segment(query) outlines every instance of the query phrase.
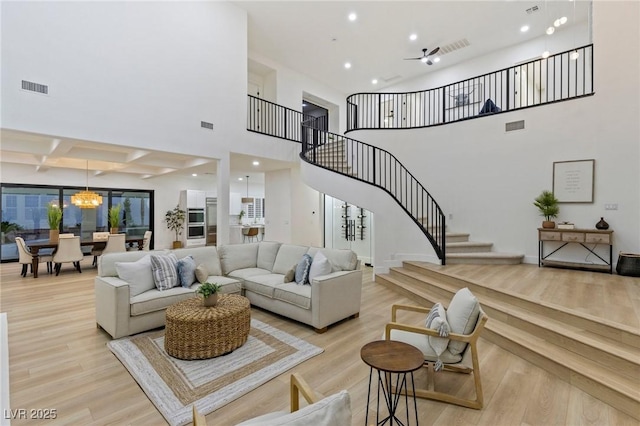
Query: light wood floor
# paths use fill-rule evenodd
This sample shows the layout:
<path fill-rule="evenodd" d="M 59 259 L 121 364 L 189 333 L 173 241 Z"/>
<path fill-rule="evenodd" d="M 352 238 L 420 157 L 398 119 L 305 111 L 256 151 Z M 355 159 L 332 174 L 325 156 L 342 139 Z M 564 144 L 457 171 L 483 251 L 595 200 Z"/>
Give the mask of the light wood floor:
<path fill-rule="evenodd" d="M 106 347 L 109 337 L 95 326 L 93 279 L 97 270 L 90 266 L 91 260 L 88 256 L 83 263 L 83 273 L 79 274 L 66 265 L 58 278 L 42 272 L 38 279 L 20 277 L 18 264 L 1 264 L 0 269 L 0 311 L 8 313 L 11 387 L 11 409 L 57 409 L 58 418 L 45 424 L 76 425 L 163 425 L 165 421 L 125 369 Z M 482 339 L 480 345 L 482 377 L 486 407 L 479 411 L 426 400 L 418 400 L 420 423 L 424 425 L 638 425 L 637 421 L 550 374 Z M 347 388 L 351 395 L 354 426 L 364 424 L 369 369 L 359 357 L 360 348 L 367 342 L 380 338 L 384 324 L 389 320 L 391 304 L 412 302 L 371 281 L 372 271 L 367 267 L 363 284 L 362 310 L 359 318 L 345 321 L 332 327 L 325 334 L 316 334 L 308 327 L 257 309 L 251 310 L 254 317 L 324 348 L 325 352 L 291 370 L 301 373 L 314 389 L 325 395 Z M 607 300 L 607 291 L 588 291 L 596 281 L 604 285 L 615 278 L 603 273 L 587 280 L 583 271 L 563 271 L 549 281 L 536 277 L 537 266 L 525 265 L 518 267 L 452 265 L 462 271 L 499 282 L 501 276 L 536 294 L 548 295 L 557 303 L 581 303 L 590 298 L 589 306 L 598 306 Z M 266 412 L 288 409 L 288 372 L 206 417 L 210 425 L 230 425 Z M 467 376 L 447 374 L 440 376 L 440 385 L 467 393 L 472 389 Z M 640 302 L 636 279 L 624 282 L 629 288 L 629 308 L 636 316 L 621 321 L 637 321 Z M 587 285 L 587 291 L 553 291 L 566 285 Z M 44 422 L 13 420 L 12 425 L 19 425 Z M 619 316 L 614 307 L 608 306 L 608 313 Z"/>

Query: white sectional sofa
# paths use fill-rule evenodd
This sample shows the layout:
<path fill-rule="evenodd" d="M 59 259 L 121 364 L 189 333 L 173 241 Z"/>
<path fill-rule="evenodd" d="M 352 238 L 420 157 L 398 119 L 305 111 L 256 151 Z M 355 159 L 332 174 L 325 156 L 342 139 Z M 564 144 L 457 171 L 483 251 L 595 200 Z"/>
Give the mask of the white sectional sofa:
<path fill-rule="evenodd" d="M 148 281 L 148 255 L 173 253 L 179 260 L 189 255 L 193 257 L 201 272 L 205 269 L 208 281 L 222 284 L 222 293 L 242 293 L 254 305 L 314 327 L 319 332 L 325 332 L 328 326 L 345 318 L 358 316 L 360 307 L 362 274 L 356 254 L 350 250 L 324 249 L 273 242 L 253 243 L 222 246 L 219 250 L 212 246 L 172 250 L 138 251 L 106 254 L 100 257 L 98 263 L 98 275 L 95 279 L 96 323 L 114 338 L 126 336 L 163 326 L 165 322 L 165 309 L 173 303 L 195 296 L 194 292 L 201 283 L 196 282 L 189 287 L 175 287 L 161 291 L 155 288 L 141 288 L 139 283 Z M 320 251 L 329 261 L 331 271 L 313 278 L 308 285 L 299 285 L 294 282 L 285 283 L 285 277 L 300 261 L 304 253 L 313 257 Z M 119 276 L 118 269 L 122 272 L 124 276 Z"/>

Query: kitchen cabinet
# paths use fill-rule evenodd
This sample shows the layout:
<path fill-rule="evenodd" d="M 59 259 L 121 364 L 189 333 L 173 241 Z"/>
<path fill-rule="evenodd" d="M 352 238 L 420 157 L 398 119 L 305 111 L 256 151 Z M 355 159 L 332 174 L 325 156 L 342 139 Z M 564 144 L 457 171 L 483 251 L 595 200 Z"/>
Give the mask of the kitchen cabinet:
<path fill-rule="evenodd" d="M 205 191 L 191 190 L 186 190 L 186 204 L 187 208 L 205 208 L 206 204 L 206 196 Z"/>

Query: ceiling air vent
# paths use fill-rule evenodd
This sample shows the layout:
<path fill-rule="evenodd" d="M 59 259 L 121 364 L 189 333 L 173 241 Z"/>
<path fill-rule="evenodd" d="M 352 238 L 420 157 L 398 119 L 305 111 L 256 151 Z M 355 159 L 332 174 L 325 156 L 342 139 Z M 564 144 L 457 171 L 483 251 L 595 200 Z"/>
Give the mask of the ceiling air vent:
<path fill-rule="evenodd" d="M 386 83 L 403 78 L 400 75 L 396 74 L 393 75 L 385 77 L 382 77 L 382 80 Z"/>
<path fill-rule="evenodd" d="M 48 94 L 48 86 L 46 85 L 41 84 L 28 81 L 24 80 L 22 80 L 22 89 L 25 90 L 31 91 L 43 94 Z"/>
<path fill-rule="evenodd" d="M 440 55 L 442 55 L 447 54 L 452 52 L 469 46 L 470 42 L 465 38 L 458 40 L 448 44 L 440 46 L 439 56 Z"/>
<path fill-rule="evenodd" d="M 213 123 L 212 123 L 201 121 L 201 127 L 204 128 L 208 129 L 213 130 Z"/>
<path fill-rule="evenodd" d="M 508 132 L 517 130 L 521 130 L 525 128 L 525 124 L 524 120 L 519 120 L 521 121 L 517 121 L 506 123 L 505 126 L 505 131 Z"/>

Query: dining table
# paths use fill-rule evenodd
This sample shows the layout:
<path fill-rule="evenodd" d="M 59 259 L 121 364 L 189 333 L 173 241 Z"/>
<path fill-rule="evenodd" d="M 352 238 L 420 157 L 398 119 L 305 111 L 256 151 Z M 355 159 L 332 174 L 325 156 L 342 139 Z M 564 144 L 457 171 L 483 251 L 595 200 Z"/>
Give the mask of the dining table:
<path fill-rule="evenodd" d="M 53 241 L 50 240 L 46 241 L 25 241 L 26 244 L 32 256 L 32 261 L 33 277 L 38 278 L 39 253 L 41 249 L 46 249 L 51 248 L 56 249 L 58 246 L 58 241 Z M 138 250 L 143 250 L 144 236 L 126 236 L 125 242 L 129 247 L 133 247 L 134 243 L 137 244 Z M 91 239 L 80 239 L 80 246 L 102 246 L 106 245 L 106 240 L 102 239 L 97 240 Z"/>

